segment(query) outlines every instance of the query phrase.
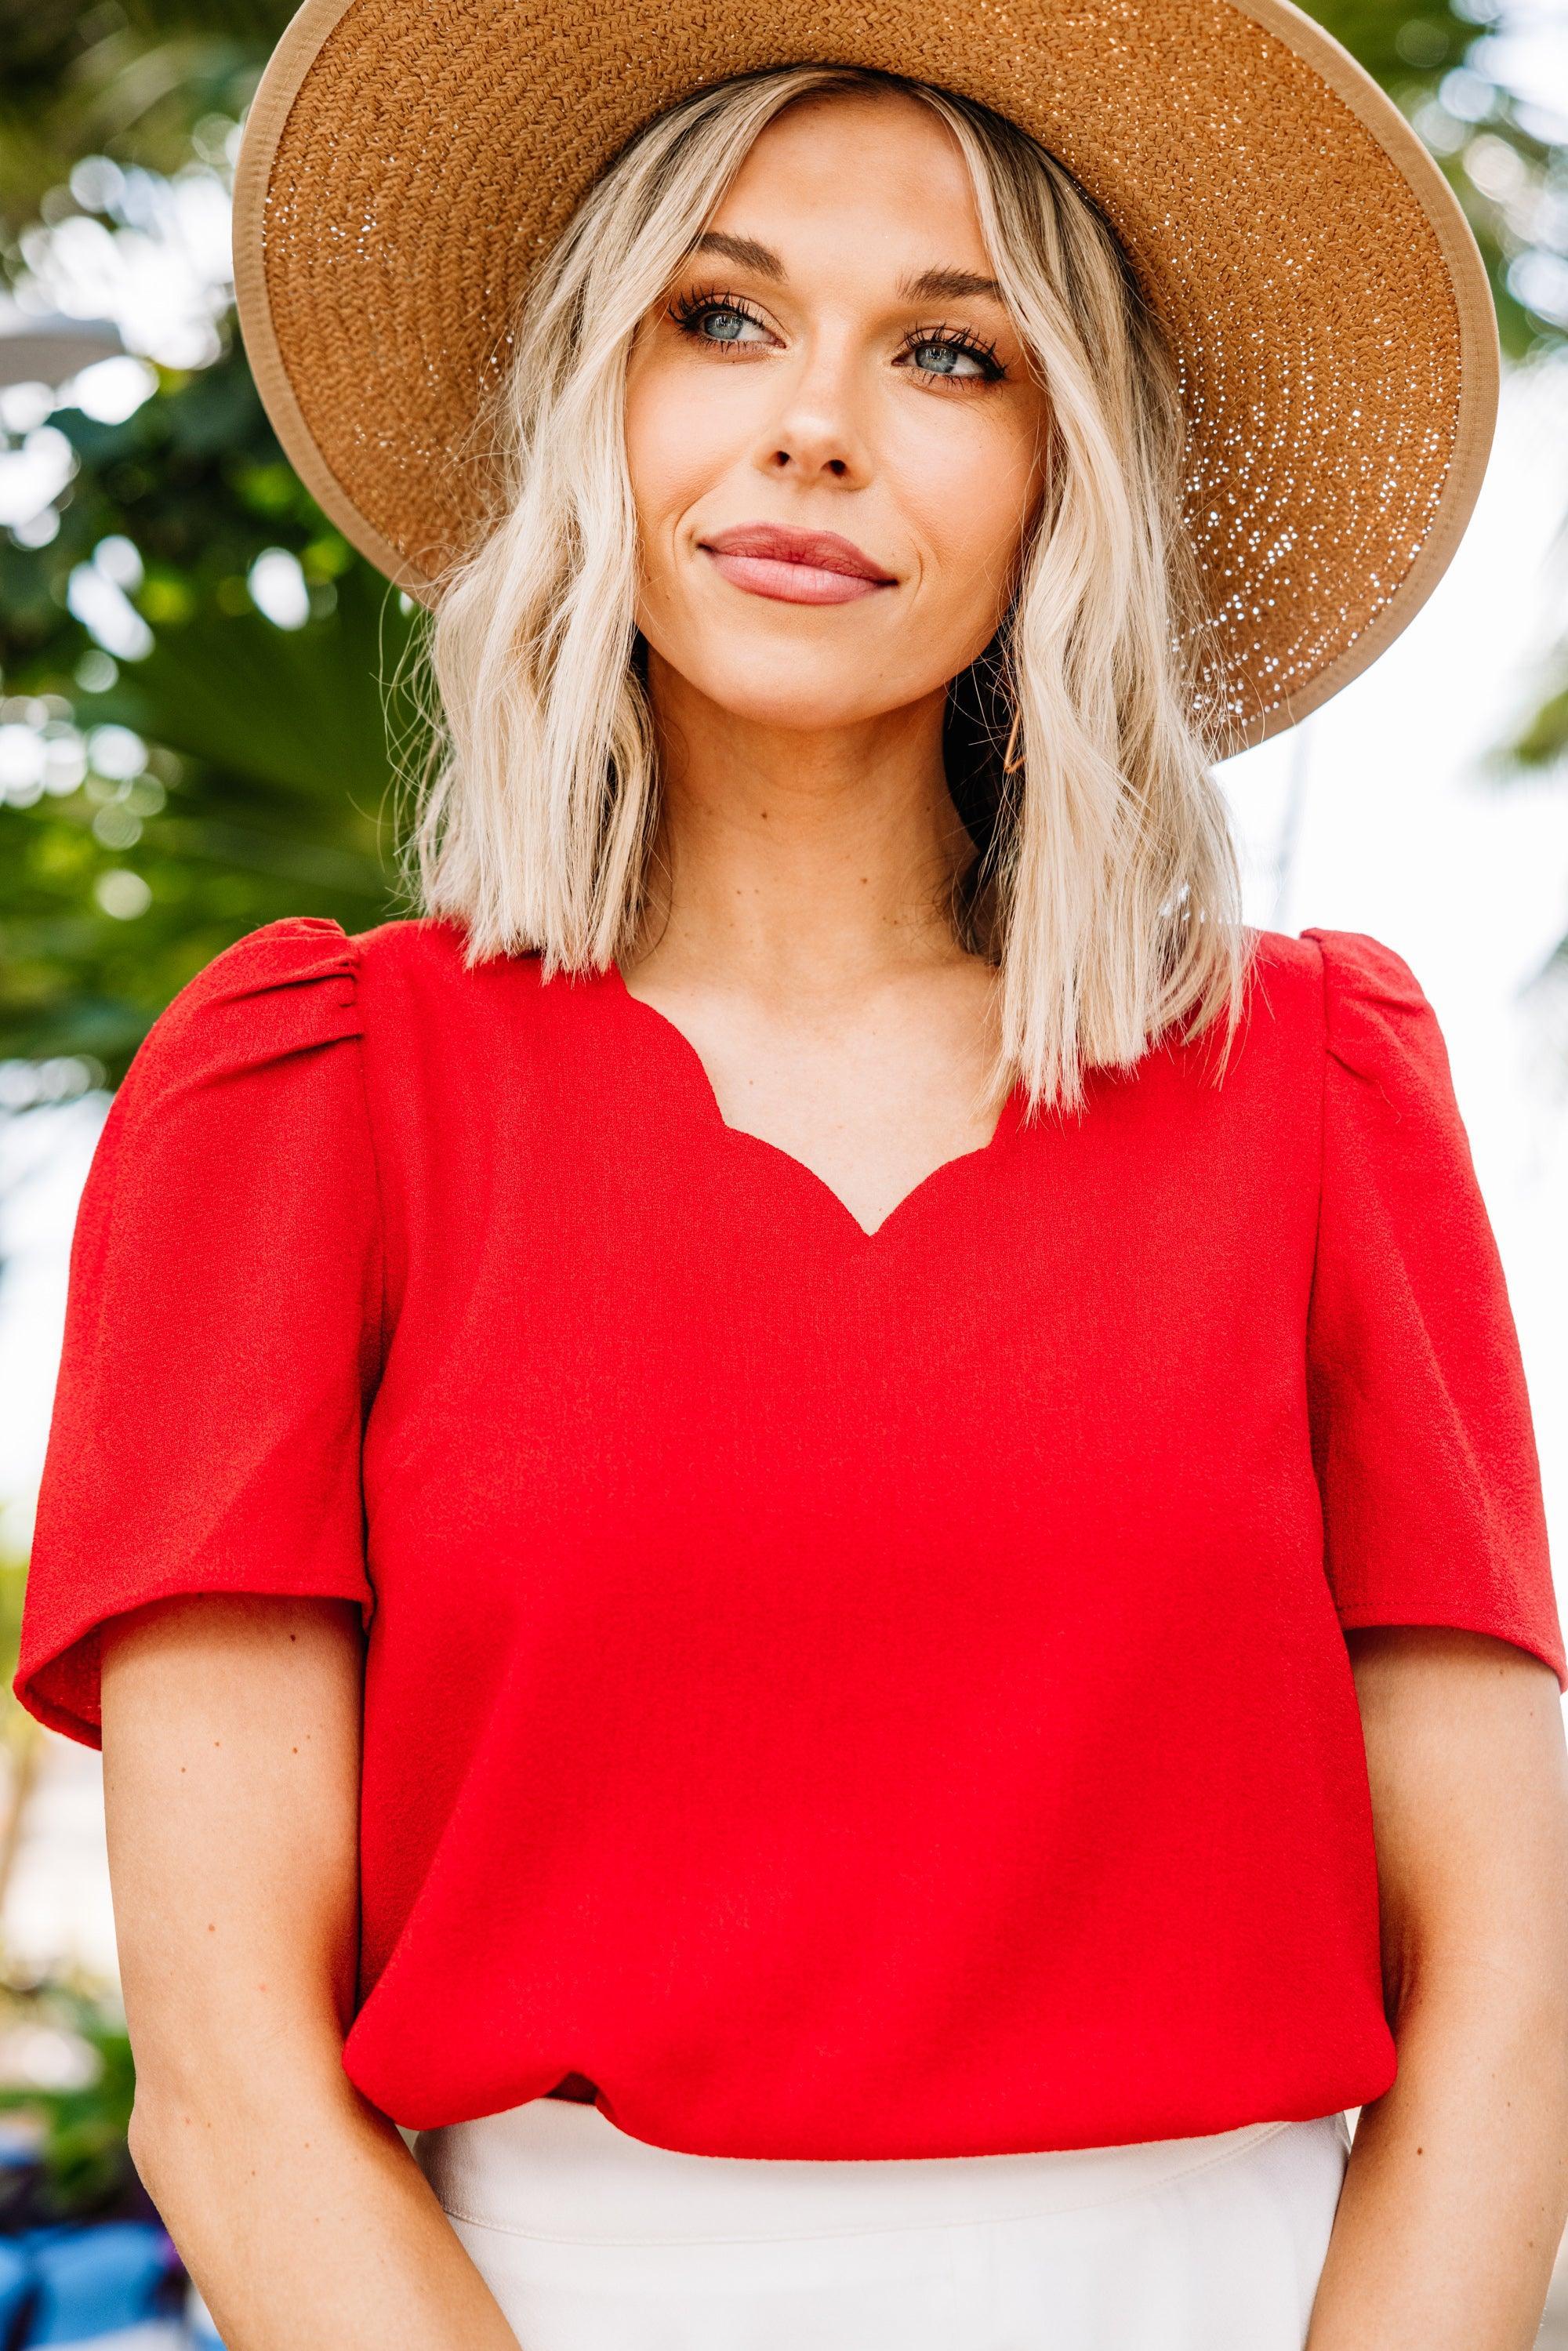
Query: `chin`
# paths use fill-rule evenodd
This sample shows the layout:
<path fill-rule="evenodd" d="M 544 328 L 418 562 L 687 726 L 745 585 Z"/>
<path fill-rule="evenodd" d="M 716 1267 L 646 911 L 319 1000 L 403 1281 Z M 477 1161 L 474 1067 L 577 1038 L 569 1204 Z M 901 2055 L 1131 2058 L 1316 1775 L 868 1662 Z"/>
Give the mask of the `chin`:
<path fill-rule="evenodd" d="M 747 723 L 808 732 L 854 725 L 882 714 L 889 705 L 883 697 L 870 705 L 866 697 L 866 681 L 882 668 L 869 653 L 856 659 L 852 674 L 826 674 L 813 663 L 790 662 L 779 648 L 729 648 L 686 674 L 713 704 L 735 718 Z"/>

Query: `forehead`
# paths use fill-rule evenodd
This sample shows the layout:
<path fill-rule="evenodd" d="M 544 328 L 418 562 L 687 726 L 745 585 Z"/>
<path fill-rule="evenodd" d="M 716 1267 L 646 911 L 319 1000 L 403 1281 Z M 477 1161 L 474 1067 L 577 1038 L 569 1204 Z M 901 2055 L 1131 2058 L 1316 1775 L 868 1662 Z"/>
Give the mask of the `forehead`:
<path fill-rule="evenodd" d="M 759 132 L 706 225 L 770 247 L 789 267 L 789 249 L 831 246 L 863 254 L 869 237 L 881 253 L 894 249 L 930 266 L 965 264 L 979 269 L 988 258 L 967 163 L 950 128 L 927 104 L 901 93 L 815 92 L 786 108 Z"/>

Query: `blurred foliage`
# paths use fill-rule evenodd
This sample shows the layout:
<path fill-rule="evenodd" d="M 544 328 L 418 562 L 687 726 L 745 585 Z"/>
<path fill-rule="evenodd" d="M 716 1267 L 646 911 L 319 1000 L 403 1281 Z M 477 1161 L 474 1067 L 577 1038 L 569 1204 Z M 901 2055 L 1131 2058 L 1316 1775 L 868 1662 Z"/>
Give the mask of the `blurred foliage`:
<path fill-rule="evenodd" d="M 23 1708 L 12 1687 L 18 1663 L 26 1562 L 20 1553 L 0 1551 L 0 1756 L 4 1762 L 4 1817 L 0 1823 L 0 1911 L 3 1907 L 17 1849 L 22 1823 L 36 1771 L 44 1731 L 35 1718 Z"/>
<path fill-rule="evenodd" d="M 74 472 L 56 500 L 57 536 L 0 531 L 0 722 L 92 745 L 94 728 L 129 728 L 147 752 L 139 774 L 85 772 L 0 804 L 0 1057 L 41 1063 L 78 1056 L 89 1081 L 114 1083 L 152 1016 L 183 980 L 232 938 L 283 913 L 332 914 L 354 930 L 402 910 L 392 871 L 392 768 L 377 681 L 393 674 L 414 622 L 406 605 L 327 521 L 284 460 L 255 392 L 230 312 L 221 316 L 210 364 L 157 367 L 157 391 L 121 424 L 57 409 Z M 226 178 L 236 126 L 291 7 L 276 0 L 0 0 L 0 274 L 21 286 L 60 225 L 135 235 L 150 186 L 198 170 Z M 1505 350 L 1520 360 L 1563 340 L 1563 322 L 1527 305 L 1520 256 L 1568 242 L 1568 178 L 1552 130 L 1490 73 L 1497 0 L 1315 0 L 1314 12 L 1383 84 L 1439 158 L 1487 254 Z M 131 559 L 130 601 L 153 633 L 152 652 L 112 666 L 70 604 L 71 586 L 107 545 Z M 283 629 L 256 609 L 253 567 L 268 549 L 297 559 L 309 600 L 304 625 Z M 1545 766 L 1568 747 L 1568 694 L 1548 666 L 1545 695 L 1513 746 L 1521 759 Z M 416 740 L 407 708 L 392 711 L 394 740 Z"/>
<path fill-rule="evenodd" d="M 1488 263 L 1504 353 L 1513 360 L 1530 357 L 1564 340 L 1564 326 L 1530 312 L 1509 285 L 1509 266 L 1528 243 L 1530 214 L 1568 191 L 1563 176 L 1563 152 L 1543 137 L 1530 110 L 1490 79 L 1487 49 L 1502 1 L 1477 0 L 1471 14 L 1439 0 L 1302 0 L 1307 11 L 1337 37 L 1385 89 L 1426 137 L 1457 193 Z M 1515 170 L 1502 163 L 1487 141 L 1496 141 L 1516 159 Z M 1464 72 L 1466 84 L 1442 98 L 1448 78 Z M 1458 103 L 1479 110 L 1472 119 L 1453 110 Z"/>
<path fill-rule="evenodd" d="M 210 115 L 239 120 L 272 47 L 294 11 L 267 0 L 0 0 L 0 225 L 14 238 L 35 218 L 82 155 L 104 154 L 170 174 L 189 159 L 195 124 Z"/>
<path fill-rule="evenodd" d="M 128 2134 L 134 2095 L 134 2067 L 122 2010 L 113 1996 L 69 1975 L 37 1982 L 15 1980 L 0 1982 L 0 2059 L 9 2034 L 24 2041 L 44 2035 L 62 2054 L 72 2078 L 61 2083 L 0 2079 L 0 2112 L 34 2120 L 40 2164 L 37 2175 L 21 2182 L 26 2200 L 26 2213 L 3 2215 L 6 2225 L 74 2220 L 142 2217 L 152 2210 L 129 2154 Z"/>
<path fill-rule="evenodd" d="M 77 1970 L 37 1976 L 8 1959 L 0 1979 L 0 2114 L 28 2125 L 37 2161 L 0 2165 L 0 2231 L 72 2219 L 140 2216 L 152 2210 L 129 2156 L 127 2136 L 133 2094 L 133 2066 L 122 2009 L 112 1989 Z M 12 1693 L 19 1644 L 26 1562 L 16 1552 L 0 1552 L 0 1752 L 5 1761 L 5 1828 L 0 1839 L 0 1903 L 16 1848 L 16 1834 L 45 1734 Z"/>
<path fill-rule="evenodd" d="M 16 1716 L 29 1722 L 12 1694 L 10 1686 L 17 1667 L 26 1562 L 16 1553 L 0 1551 L 0 1736 L 8 1744 Z M 15 1709 L 15 1717 L 5 1709 Z"/>
<path fill-rule="evenodd" d="M 53 415 L 79 460 L 57 538 L 36 552 L 0 540 L 0 659 L 9 699 L 54 695 L 83 733 L 108 723 L 130 727 L 151 747 L 145 776 L 85 779 L 79 789 L 0 812 L 0 827 L 13 835 L 0 887 L 0 1054 L 87 1056 L 113 1084 L 149 1022 L 182 982 L 234 937 L 283 913 L 333 914 L 353 929 L 376 922 L 388 908 L 389 875 L 382 804 L 389 779 L 378 674 L 392 674 L 410 626 L 394 591 L 328 525 L 281 457 L 235 341 L 213 368 L 172 377 L 123 424 L 104 425 L 68 409 Z M 81 686 L 77 670 L 92 640 L 66 606 L 70 574 L 111 533 L 131 539 L 145 573 L 137 605 L 154 628 L 153 650 L 98 693 Z M 299 631 L 282 631 L 257 612 L 245 583 L 248 565 L 268 546 L 298 556 L 318 614 Z M 144 912 L 127 922 L 93 896 L 103 873 L 131 868 L 152 892 Z"/>
<path fill-rule="evenodd" d="M 1568 752 L 1568 674 L 1564 674 L 1561 684 L 1554 686 L 1515 736 L 1503 747 L 1506 759 L 1527 770 L 1542 769 L 1554 764 Z"/>
<path fill-rule="evenodd" d="M 79 1057 L 91 1081 L 114 1085 L 151 1020 L 184 980 L 232 939 L 283 914 L 330 914 L 359 930 L 398 910 L 387 802 L 392 773 L 381 687 L 403 656 L 413 620 L 405 602 L 328 522 L 285 461 L 255 391 L 231 313 L 211 366 L 157 369 L 157 392 L 121 423 L 58 407 L 47 422 L 68 441 L 74 466 L 50 543 L 36 549 L 0 530 L 0 723 L 129 728 L 148 747 L 141 775 L 85 775 L 77 789 L 0 808 L 0 1058 Z M 88 211 L 71 193 L 72 171 L 85 154 L 168 175 L 187 168 L 234 128 L 289 9 L 232 0 L 106 0 L 84 9 L 57 0 L 0 1 L 0 256 L 13 283 L 27 277 L 26 233 Z M 113 668 L 69 604 L 71 577 L 107 539 L 131 543 L 141 576 L 132 601 L 154 633 L 151 653 Z M 246 582 L 258 556 L 280 549 L 298 560 L 311 614 L 300 628 L 281 629 L 258 612 Z M 112 893 L 128 873 L 143 885 L 128 901 Z"/>

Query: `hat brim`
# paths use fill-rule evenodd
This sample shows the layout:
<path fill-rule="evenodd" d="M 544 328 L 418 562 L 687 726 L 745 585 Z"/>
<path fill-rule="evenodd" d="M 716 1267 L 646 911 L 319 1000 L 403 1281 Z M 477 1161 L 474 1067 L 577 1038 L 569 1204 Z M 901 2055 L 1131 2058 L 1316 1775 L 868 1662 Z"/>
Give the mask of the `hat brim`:
<path fill-rule="evenodd" d="M 1066 165 L 1116 229 L 1180 361 L 1190 430 L 1186 503 L 1207 599 L 1236 698 L 1236 743 L 1259 742 L 1316 708 L 1366 667 L 1414 616 L 1445 569 L 1474 506 L 1495 425 L 1499 370 L 1496 324 L 1483 264 L 1456 197 L 1396 108 L 1335 41 L 1286 0 L 980 0 L 958 12 L 938 0 L 557 0 L 538 8 L 512 0 L 306 0 L 275 49 L 248 114 L 236 172 L 234 252 L 240 326 L 259 392 L 290 461 L 329 517 L 389 579 L 427 604 L 443 566 L 472 542 L 478 500 L 450 461 L 497 365 L 529 276 L 597 175 L 646 120 L 698 86 L 761 67 L 811 61 L 879 67 L 975 98 L 1030 131 Z"/>

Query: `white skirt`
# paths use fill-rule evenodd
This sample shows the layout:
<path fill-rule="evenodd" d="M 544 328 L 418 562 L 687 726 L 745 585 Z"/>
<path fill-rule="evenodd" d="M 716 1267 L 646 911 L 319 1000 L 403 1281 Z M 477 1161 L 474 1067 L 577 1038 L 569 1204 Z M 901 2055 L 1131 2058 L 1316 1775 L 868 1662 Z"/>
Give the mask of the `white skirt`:
<path fill-rule="evenodd" d="M 495 2116 L 413 2136 L 414 2157 L 526 2351 L 1301 2351 L 1350 2147 L 1346 2116 L 1253 2124 L 1220 2135 L 1080 2150 L 931 2158 L 811 2161 L 703 2156 L 656 2147 L 623 2133 L 593 2105 L 543 2096 Z"/>

